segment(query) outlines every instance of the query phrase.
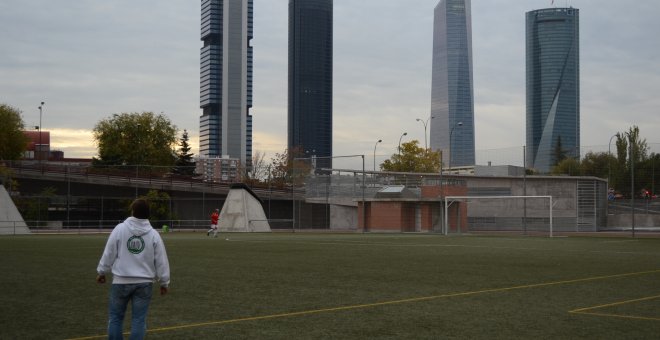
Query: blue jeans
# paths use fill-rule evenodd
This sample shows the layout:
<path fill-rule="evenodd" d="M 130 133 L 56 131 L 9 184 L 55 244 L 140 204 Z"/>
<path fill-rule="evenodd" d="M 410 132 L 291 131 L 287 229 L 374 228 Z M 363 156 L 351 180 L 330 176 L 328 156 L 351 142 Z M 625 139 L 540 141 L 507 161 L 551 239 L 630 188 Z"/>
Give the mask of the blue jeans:
<path fill-rule="evenodd" d="M 130 340 L 144 339 L 146 332 L 146 318 L 152 294 L 152 283 L 140 283 L 138 284 L 112 284 L 110 296 L 109 307 L 108 339 L 112 340 L 119 339 L 123 339 L 123 323 L 125 314 L 129 301 L 132 301 L 131 314 L 132 314 Z"/>

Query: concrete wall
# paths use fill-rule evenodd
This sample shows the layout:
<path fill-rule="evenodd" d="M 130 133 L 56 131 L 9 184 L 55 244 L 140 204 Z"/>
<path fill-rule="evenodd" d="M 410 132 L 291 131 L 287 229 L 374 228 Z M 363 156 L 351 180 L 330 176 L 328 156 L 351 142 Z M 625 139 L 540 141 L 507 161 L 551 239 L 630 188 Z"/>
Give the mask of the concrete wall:
<path fill-rule="evenodd" d="M 617 214 L 615 215 L 608 215 L 607 217 L 608 223 L 607 227 L 611 229 L 632 228 L 632 214 Z M 639 214 L 635 213 L 635 227 L 645 228 L 649 228 L 653 227 L 656 228 L 660 227 L 660 215 L 646 214 Z"/>
<path fill-rule="evenodd" d="M 462 177 L 468 182 L 468 196 L 553 196 L 553 229 L 559 231 L 595 231 L 606 227 L 606 194 L 600 195 L 598 191 L 591 194 L 582 193 L 585 197 L 579 197 L 578 182 L 587 183 L 593 183 L 604 188 L 605 181 L 597 178 L 587 177 L 552 176 L 529 176 L 524 179 L 520 177 Z M 523 199 L 511 200 L 507 199 L 497 202 L 477 201 L 470 204 L 468 211 L 471 227 L 484 230 L 500 228 L 500 225 L 510 225 L 514 231 L 521 228 L 538 229 L 546 229 L 549 221 L 548 199 L 526 199 L 526 210 Z M 580 201 L 585 202 L 593 199 L 593 206 L 589 207 L 588 212 L 581 212 Z M 480 221 L 481 226 L 475 225 L 475 221 Z M 595 216 L 590 216 L 595 210 Z"/>
<path fill-rule="evenodd" d="M 578 186 L 579 181 L 605 187 L 604 180 L 590 177 L 530 176 L 524 179 L 520 177 L 468 176 L 452 176 L 467 183 L 467 187 L 444 187 L 445 195 L 460 196 L 553 196 L 553 227 L 555 231 L 596 231 L 606 227 L 606 209 L 602 208 L 606 205 L 606 196 L 596 192 L 587 195 L 593 202 L 593 207 L 589 208 L 596 216 L 580 216 L 580 200 Z M 521 199 L 508 199 L 470 202 L 469 205 L 461 204 L 460 211 L 452 212 L 461 214 L 460 220 L 450 215 L 450 231 L 455 231 L 459 225 L 462 230 L 501 230 L 505 226 L 511 230 L 547 230 L 549 225 L 549 216 L 548 199 L 531 199 Z M 410 206 L 381 202 L 367 202 L 367 226 L 373 229 L 388 231 L 420 231 L 439 230 L 439 223 L 442 219 L 442 213 L 437 207 L 427 206 L 421 203 L 422 198 L 440 198 L 440 186 L 422 186 L 420 201 Z M 335 210 L 330 223 L 332 229 L 359 229 L 362 223 L 360 208 L 354 209 L 345 206 Z M 420 206 L 419 218 L 416 215 L 415 206 Z M 344 223 L 355 223 L 347 227 Z"/>
<path fill-rule="evenodd" d="M 19 212 L 10 196 L 4 187 L 0 183 L 0 235 L 30 234 L 30 232 L 20 213 Z"/>
<path fill-rule="evenodd" d="M 330 230 L 340 230 L 353 231 L 357 230 L 358 221 L 357 220 L 357 206 L 330 205 Z"/>

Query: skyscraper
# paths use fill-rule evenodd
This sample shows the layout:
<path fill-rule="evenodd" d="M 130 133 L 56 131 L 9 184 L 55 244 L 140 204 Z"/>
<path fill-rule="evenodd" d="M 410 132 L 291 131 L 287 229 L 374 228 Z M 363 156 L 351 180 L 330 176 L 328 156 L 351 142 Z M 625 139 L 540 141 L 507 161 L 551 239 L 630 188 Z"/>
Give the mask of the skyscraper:
<path fill-rule="evenodd" d="M 579 157 L 580 139 L 580 101 L 579 78 L 579 10 L 574 8 L 550 8 L 526 12 L 526 166 L 537 170 L 542 173 L 547 173 L 563 157 Z"/>
<path fill-rule="evenodd" d="M 435 151 L 442 151 L 443 157 L 443 167 L 467 166 L 475 164 L 474 107 L 473 86 L 471 26 L 471 0 L 441 0 L 435 8 L 434 15 L 431 110 L 430 147 Z"/>
<path fill-rule="evenodd" d="M 332 134 L 333 66 L 333 0 L 289 0 L 288 100 L 288 147 L 290 151 L 297 148 L 309 155 L 317 155 L 317 167 L 332 168 L 332 146 L 333 138 Z"/>
<path fill-rule="evenodd" d="M 240 159 L 243 165 L 251 167 L 252 141 L 252 118 L 250 111 L 252 104 L 252 47 L 250 43 L 253 36 L 253 0 L 201 0 L 201 39 L 203 43 L 200 55 L 200 106 L 203 111 L 200 121 L 200 156 L 224 156 Z"/>

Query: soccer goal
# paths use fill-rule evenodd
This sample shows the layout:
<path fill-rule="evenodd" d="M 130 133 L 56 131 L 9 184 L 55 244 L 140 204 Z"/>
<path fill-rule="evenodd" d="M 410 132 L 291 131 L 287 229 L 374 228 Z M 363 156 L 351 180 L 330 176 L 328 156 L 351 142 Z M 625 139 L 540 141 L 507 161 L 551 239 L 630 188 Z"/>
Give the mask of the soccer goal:
<path fill-rule="evenodd" d="M 553 196 L 446 196 L 444 202 L 444 221 L 443 230 L 444 234 L 467 232 L 471 233 L 504 232 L 535 235 L 547 235 L 553 238 Z"/>

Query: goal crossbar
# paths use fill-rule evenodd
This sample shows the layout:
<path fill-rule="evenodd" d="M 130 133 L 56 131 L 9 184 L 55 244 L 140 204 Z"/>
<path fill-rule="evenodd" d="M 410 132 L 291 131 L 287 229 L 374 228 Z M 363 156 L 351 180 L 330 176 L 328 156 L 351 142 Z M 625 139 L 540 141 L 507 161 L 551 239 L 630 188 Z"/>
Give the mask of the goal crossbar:
<path fill-rule="evenodd" d="M 449 227 L 448 210 L 450 205 L 455 202 L 466 201 L 472 199 L 500 199 L 523 198 L 544 198 L 549 200 L 549 236 L 553 238 L 553 200 L 552 196 L 546 195 L 539 196 L 535 195 L 529 196 L 445 196 L 444 201 L 444 235 L 448 235 Z"/>

